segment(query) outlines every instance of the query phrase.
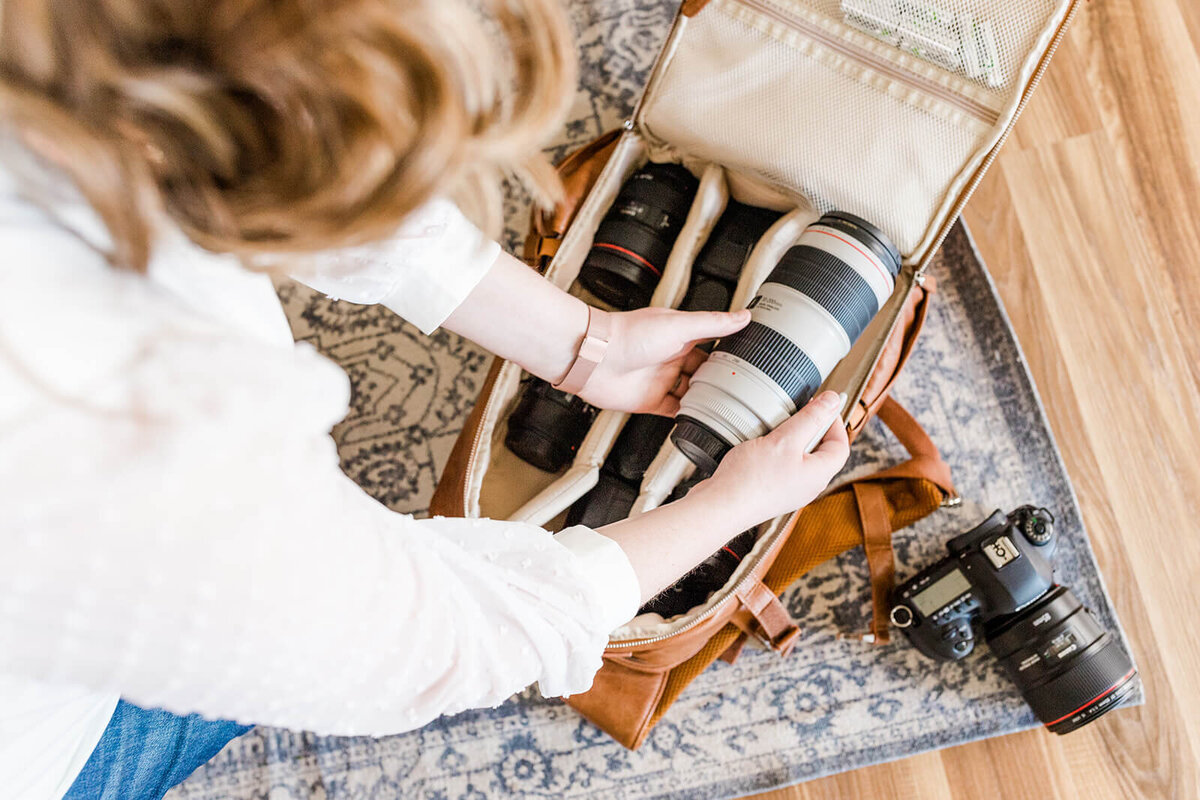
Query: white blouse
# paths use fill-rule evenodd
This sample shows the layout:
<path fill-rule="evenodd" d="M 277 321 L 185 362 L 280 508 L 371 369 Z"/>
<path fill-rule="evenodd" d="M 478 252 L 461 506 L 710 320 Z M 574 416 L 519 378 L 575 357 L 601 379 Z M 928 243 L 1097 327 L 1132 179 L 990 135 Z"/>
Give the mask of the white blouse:
<path fill-rule="evenodd" d="M 294 345 L 268 278 L 194 246 L 175 230 L 163 233 L 147 277 L 111 269 L 95 247 L 105 234 L 87 208 L 61 200 L 54 221 L 24 196 L 29 189 L 12 160 L 0 164 L 0 769 L 7 797 L 60 797 L 85 762 L 120 695 L 143 706 L 330 734 L 389 734 L 416 728 L 443 714 L 499 703 L 535 680 L 547 697 L 588 689 L 610 630 L 635 615 L 639 594 L 636 576 L 622 550 L 610 539 L 580 526 L 555 535 L 525 523 L 456 519 L 417 520 L 376 503 L 341 472 L 329 429 L 348 412 L 347 375 L 307 345 Z M 437 327 L 480 281 L 499 251 L 448 202 L 439 199 L 412 215 L 387 243 L 310 258 L 303 280 L 330 295 L 361 303 L 381 302 L 428 333 Z"/>

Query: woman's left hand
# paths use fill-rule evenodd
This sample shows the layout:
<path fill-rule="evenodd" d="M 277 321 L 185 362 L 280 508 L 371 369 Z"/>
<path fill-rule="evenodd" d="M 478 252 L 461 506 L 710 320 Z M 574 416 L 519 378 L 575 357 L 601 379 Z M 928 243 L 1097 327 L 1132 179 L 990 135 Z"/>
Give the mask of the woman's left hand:
<path fill-rule="evenodd" d="M 690 376 L 708 356 L 696 345 L 731 334 L 743 328 L 750 321 L 750 312 L 686 312 L 657 308 L 645 308 L 632 311 L 612 314 L 612 331 L 607 351 L 578 396 L 596 407 L 622 411 L 673 416 L 679 408 L 679 400 L 687 390 Z"/>

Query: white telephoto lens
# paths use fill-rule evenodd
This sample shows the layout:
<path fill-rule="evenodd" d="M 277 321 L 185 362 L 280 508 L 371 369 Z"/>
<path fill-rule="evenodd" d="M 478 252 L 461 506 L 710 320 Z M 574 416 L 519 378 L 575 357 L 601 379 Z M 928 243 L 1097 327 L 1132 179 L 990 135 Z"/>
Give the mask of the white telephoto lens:
<path fill-rule="evenodd" d="M 707 361 L 692 375 L 671 436 L 677 447 L 702 469 L 712 470 L 731 446 L 768 433 L 806 404 L 838 362 L 842 360 L 893 291 L 901 255 L 887 237 L 869 222 L 842 212 L 832 212 L 808 227 L 771 273 L 749 305 L 752 321 L 742 330 L 720 341 Z"/>

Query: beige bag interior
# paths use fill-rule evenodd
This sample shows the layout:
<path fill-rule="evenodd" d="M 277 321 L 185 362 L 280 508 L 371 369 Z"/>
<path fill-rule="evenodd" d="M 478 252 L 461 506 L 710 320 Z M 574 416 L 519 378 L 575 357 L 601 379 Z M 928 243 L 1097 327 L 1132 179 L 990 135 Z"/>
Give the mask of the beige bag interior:
<path fill-rule="evenodd" d="M 564 238 L 546 274 L 557 286 L 584 295 L 574 283 L 600 222 L 624 181 L 648 160 L 681 163 L 700 178 L 700 187 L 650 305 L 674 308 L 684 299 L 693 262 L 730 198 L 787 212 L 760 240 L 743 271 L 731 307 L 744 307 L 778 260 L 808 223 L 825 211 L 842 208 L 877 223 L 898 244 L 905 263 L 892 298 L 824 385 L 856 400 L 923 265 L 951 223 L 956 203 L 989 153 L 1005 135 L 1036 66 L 1071 4 L 1066 0 L 956 0 L 935 4 L 890 0 L 711 0 L 697 16 L 678 17 L 655 67 L 639 110 Z M 628 414 L 600 411 L 569 469 L 552 475 L 521 461 L 504 446 L 508 416 L 518 398 L 522 373 L 517 365 L 505 362 L 485 408 L 480 436 L 467 471 L 467 515 L 518 520 L 558 530 L 569 507 L 596 484 L 602 466 Z M 641 615 L 613 635 L 614 642 L 665 635 L 687 625 L 725 599 L 784 528 L 786 516 L 761 525 L 759 541 L 728 583 L 702 606 L 666 621 L 655 614 Z M 691 470 L 691 464 L 667 441 L 647 472 L 634 514 L 657 506 Z M 960 41 L 956 57 L 947 56 L 949 31 L 973 31 L 972 41 L 987 54 L 985 70 Z M 900 22 L 896 31 L 877 21 Z"/>

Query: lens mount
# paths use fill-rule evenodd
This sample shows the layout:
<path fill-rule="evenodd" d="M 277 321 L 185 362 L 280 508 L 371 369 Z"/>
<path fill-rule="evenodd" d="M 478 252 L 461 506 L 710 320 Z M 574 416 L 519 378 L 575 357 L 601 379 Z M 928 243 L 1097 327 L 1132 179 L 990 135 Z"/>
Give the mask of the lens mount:
<path fill-rule="evenodd" d="M 733 446 L 705 424 L 685 415 L 677 415 L 675 428 L 671 433 L 671 440 L 679 450 L 701 470 L 711 474 L 719 463 Z"/>

